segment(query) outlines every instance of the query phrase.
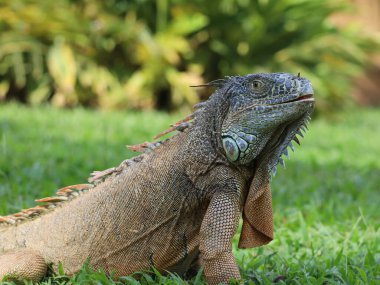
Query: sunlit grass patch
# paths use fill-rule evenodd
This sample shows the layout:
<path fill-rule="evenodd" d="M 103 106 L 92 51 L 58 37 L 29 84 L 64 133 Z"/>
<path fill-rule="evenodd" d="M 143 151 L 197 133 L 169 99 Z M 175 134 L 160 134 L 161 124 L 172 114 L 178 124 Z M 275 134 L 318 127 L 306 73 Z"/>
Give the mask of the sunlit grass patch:
<path fill-rule="evenodd" d="M 380 110 L 367 110 L 355 109 L 330 120 L 321 119 L 312 122 L 309 131 L 289 160 L 285 170 L 279 170 L 272 183 L 273 201 L 275 224 L 275 238 L 272 243 L 259 249 L 241 250 L 236 249 L 238 234 L 234 240 L 234 251 L 244 279 L 248 284 L 338 284 L 380 284 L 380 216 L 379 212 L 380 198 Z M 117 165 L 124 159 L 133 155 L 125 146 L 140 143 L 150 139 L 183 116 L 182 114 L 169 115 L 155 112 L 137 113 L 92 111 L 83 109 L 61 110 L 50 108 L 29 109 L 18 105 L 0 106 L 0 215 L 17 211 L 34 205 L 34 199 L 51 195 L 62 186 L 85 182 L 90 172 Z M 72 277 L 60 274 L 45 279 L 42 284 L 141 284 L 186 284 L 183 280 L 175 275 L 148 274 L 139 281 L 131 277 L 114 280 L 101 271 L 95 271 L 84 265 L 81 272 Z M 203 284 L 204 280 L 200 275 L 191 280 L 189 284 Z"/>

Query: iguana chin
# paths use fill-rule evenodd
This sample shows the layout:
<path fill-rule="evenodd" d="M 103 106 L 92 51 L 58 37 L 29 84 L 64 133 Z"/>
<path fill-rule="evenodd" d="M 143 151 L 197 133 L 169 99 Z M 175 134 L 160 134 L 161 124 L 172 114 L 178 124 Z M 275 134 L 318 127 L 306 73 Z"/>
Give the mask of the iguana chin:
<path fill-rule="evenodd" d="M 313 91 L 311 84 L 307 79 L 284 73 L 272 73 L 230 77 L 208 83 L 217 89 L 207 101 L 196 105 L 194 113 L 167 131 L 179 130 L 179 133 L 164 141 L 138 145 L 131 149 L 146 152 L 130 160 L 126 160 L 118 167 L 95 173 L 88 184 L 70 186 L 59 190 L 56 197 L 50 197 L 38 200 L 42 205 L 8 216 L 0 217 L 0 278 L 40 280 L 46 273 L 48 263 L 55 269 L 60 261 L 68 274 L 75 274 L 87 259 L 93 268 L 102 268 L 119 276 L 155 267 L 160 271 L 168 270 L 182 275 L 203 266 L 206 279 L 211 285 L 227 281 L 231 278 L 240 279 L 239 270 L 231 250 L 231 240 L 237 228 L 241 212 L 243 217 L 243 225 L 239 244 L 240 248 L 256 247 L 267 243 L 273 239 L 273 227 L 271 197 L 269 183 L 271 172 L 275 171 L 278 162 L 283 163 L 281 155 L 286 154 L 292 140 L 298 141 L 297 134 L 302 135 L 301 131 L 308 121 L 314 106 Z"/>

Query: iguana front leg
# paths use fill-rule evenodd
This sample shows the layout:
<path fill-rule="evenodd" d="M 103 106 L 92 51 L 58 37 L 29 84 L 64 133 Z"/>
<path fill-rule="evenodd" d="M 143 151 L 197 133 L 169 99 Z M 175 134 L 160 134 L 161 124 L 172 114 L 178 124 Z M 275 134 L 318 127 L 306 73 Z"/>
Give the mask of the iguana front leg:
<path fill-rule="evenodd" d="M 38 252 L 30 250 L 20 250 L 16 251 L 0 255 L 0 282 L 6 276 L 6 280 L 13 281 L 32 280 L 30 281 L 36 282 L 42 279 L 46 275 L 47 269 L 47 265 L 44 259 Z"/>
<path fill-rule="evenodd" d="M 240 274 L 234 257 L 232 251 L 232 239 L 238 224 L 240 215 L 239 204 L 239 197 L 238 193 L 226 192 L 216 192 L 212 198 L 201 226 L 200 235 L 200 249 L 202 266 L 204 266 L 206 280 L 210 284 L 228 283 L 231 278 L 240 279 Z"/>

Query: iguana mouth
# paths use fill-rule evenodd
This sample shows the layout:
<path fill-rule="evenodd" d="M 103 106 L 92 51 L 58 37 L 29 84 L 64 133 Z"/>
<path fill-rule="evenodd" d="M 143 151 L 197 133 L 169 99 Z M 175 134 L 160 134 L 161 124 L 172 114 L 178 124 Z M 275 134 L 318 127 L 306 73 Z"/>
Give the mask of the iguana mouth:
<path fill-rule="evenodd" d="M 295 102 L 313 102 L 315 101 L 314 96 L 312 93 L 308 93 L 308 94 L 301 95 L 295 98 L 291 98 L 287 99 L 283 98 L 283 99 L 277 102 L 269 102 L 267 101 L 260 104 L 261 103 L 257 104 L 257 103 L 248 107 L 257 107 L 255 106 L 269 107 L 279 105 L 284 105 Z"/>
<path fill-rule="evenodd" d="M 299 96 L 295 98 L 291 99 L 287 101 L 277 103 L 272 105 L 277 105 L 290 103 L 295 102 L 314 102 L 315 100 L 313 94 L 305 94 L 300 96 Z"/>
<path fill-rule="evenodd" d="M 286 102 L 286 103 L 290 102 L 301 101 L 315 101 L 313 94 L 304 94 L 306 95 L 302 95 L 292 100 Z"/>

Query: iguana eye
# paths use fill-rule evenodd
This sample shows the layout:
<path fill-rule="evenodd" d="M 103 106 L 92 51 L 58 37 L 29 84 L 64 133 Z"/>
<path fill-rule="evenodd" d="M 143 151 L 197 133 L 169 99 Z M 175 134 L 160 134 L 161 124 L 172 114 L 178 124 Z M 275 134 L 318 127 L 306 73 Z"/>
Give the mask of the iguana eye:
<path fill-rule="evenodd" d="M 259 90 L 263 88 L 264 87 L 264 83 L 262 81 L 256 80 L 250 83 L 250 85 L 251 89 L 257 91 L 255 90 Z"/>

